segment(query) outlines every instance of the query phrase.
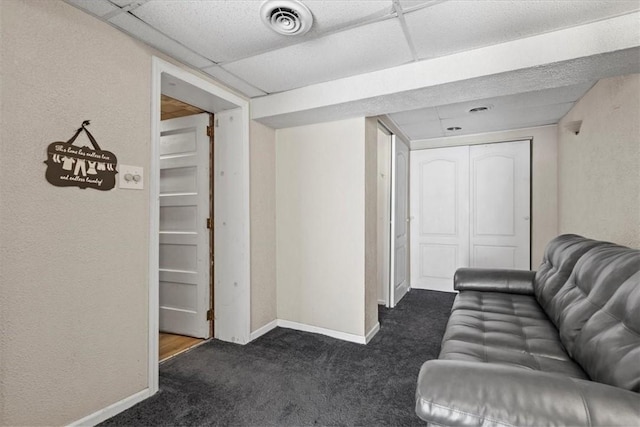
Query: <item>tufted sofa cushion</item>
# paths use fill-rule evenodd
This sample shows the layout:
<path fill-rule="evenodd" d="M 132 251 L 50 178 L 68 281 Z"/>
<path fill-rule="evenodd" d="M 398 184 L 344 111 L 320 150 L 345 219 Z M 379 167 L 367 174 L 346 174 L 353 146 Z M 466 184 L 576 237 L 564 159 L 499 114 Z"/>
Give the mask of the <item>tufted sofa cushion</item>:
<path fill-rule="evenodd" d="M 556 327 L 552 324 L 533 296 L 493 292 L 471 291 L 463 291 L 456 298 L 443 340 L 439 359 L 494 363 L 559 374 L 581 379 L 588 378 L 584 371 L 567 354 L 560 341 Z"/>
<path fill-rule="evenodd" d="M 594 247 L 606 243 L 589 239 L 573 234 L 566 234 L 557 237 L 550 241 L 545 250 L 542 262 L 536 273 L 534 285 L 534 291 L 538 302 L 555 323 L 557 319 L 558 310 L 553 304 L 552 300 L 562 286 L 564 286 L 571 274 L 574 267 L 582 255 Z"/>
<path fill-rule="evenodd" d="M 560 287 L 547 303 L 548 312 L 559 330 L 560 338 L 568 353 L 588 374 L 593 380 L 640 393 L 640 251 L 608 243 L 603 243 L 592 248 L 583 255 L 576 264 L 574 270 L 564 285 Z"/>

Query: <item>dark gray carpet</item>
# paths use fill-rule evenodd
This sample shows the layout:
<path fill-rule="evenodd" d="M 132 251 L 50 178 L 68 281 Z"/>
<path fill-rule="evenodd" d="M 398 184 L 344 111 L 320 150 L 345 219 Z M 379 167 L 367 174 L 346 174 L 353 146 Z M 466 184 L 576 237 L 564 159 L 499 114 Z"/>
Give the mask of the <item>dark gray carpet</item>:
<path fill-rule="evenodd" d="M 358 345 L 314 334 L 279 328 L 244 346 L 214 340 L 166 362 L 160 366 L 160 391 L 154 396 L 105 422 L 103 426 L 180 425 L 290 426 L 325 425 L 398 426 L 423 425 L 414 413 L 414 394 L 418 370 L 425 360 L 437 358 L 441 340 L 455 294 L 431 291 L 411 290 L 394 310 L 380 309 L 379 317 L 381 329 L 368 345 Z"/>

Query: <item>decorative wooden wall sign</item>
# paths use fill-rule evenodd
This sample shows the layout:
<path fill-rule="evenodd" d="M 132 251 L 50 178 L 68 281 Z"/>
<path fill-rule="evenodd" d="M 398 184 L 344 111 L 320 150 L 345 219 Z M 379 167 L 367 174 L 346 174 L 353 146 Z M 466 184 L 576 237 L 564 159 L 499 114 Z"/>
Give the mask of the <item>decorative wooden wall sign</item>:
<path fill-rule="evenodd" d="M 55 186 L 77 186 L 82 189 L 91 188 L 105 191 L 110 190 L 115 186 L 115 176 L 117 172 L 117 158 L 112 152 L 101 150 L 93 135 L 86 128 L 90 123 L 87 119 L 67 142 L 54 142 L 49 145 L 47 151 L 47 160 L 43 163 L 47 164 L 46 177 L 47 181 Z M 73 143 L 82 131 L 86 133 L 94 149 L 74 146 Z"/>

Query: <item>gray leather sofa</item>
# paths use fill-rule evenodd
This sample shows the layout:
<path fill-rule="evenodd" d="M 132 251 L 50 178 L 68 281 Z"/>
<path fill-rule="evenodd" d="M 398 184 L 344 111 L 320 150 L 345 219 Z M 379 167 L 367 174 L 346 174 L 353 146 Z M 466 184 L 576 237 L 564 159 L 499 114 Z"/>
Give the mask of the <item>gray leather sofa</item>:
<path fill-rule="evenodd" d="M 546 426 L 555 425 L 578 426 L 640 426 L 640 251 L 575 235 L 562 235 L 551 241 L 546 249 L 543 262 L 538 271 L 459 269 L 454 277 L 454 287 L 458 292 L 442 343 L 439 359 L 425 362 L 419 374 L 416 393 L 416 414 L 429 424 L 452 426 Z"/>

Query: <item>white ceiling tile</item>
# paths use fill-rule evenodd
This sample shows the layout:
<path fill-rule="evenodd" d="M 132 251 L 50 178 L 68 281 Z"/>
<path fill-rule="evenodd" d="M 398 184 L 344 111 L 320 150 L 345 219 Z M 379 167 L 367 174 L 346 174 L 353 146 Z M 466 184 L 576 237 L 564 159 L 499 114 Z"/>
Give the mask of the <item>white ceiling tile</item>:
<path fill-rule="evenodd" d="M 112 12 L 113 12 L 119 9 L 112 4 L 103 0 L 64 0 L 68 3 L 79 8 L 88 12 L 96 16 L 100 17 Z"/>
<path fill-rule="evenodd" d="M 626 13 L 640 8 L 639 0 L 596 1 L 572 0 L 558 1 L 536 0 L 471 1 L 461 0 L 451 0 L 426 8 L 422 8 L 405 14 L 407 25 L 420 59 L 436 57 L 526 37 L 559 29 L 578 25 Z"/>
<path fill-rule="evenodd" d="M 556 123 L 584 93 L 590 89 L 594 82 L 575 85 L 539 91 L 440 106 L 391 114 L 390 116 L 394 121 L 407 135 L 411 140 L 434 138 L 434 137 L 477 133 Z M 477 113 L 469 113 L 470 108 L 485 106 L 491 107 L 488 111 Z M 446 127 L 461 126 L 462 131 L 446 131 Z"/>
<path fill-rule="evenodd" d="M 345 28 L 374 19 L 393 14 L 393 0 L 304 0 L 303 3 L 308 6 L 314 17 L 314 26 L 311 34 L 324 34 L 339 29 Z"/>
<path fill-rule="evenodd" d="M 485 106 L 489 108 L 490 112 L 498 114 L 512 110 L 518 110 L 523 108 L 559 104 L 578 101 L 592 86 L 596 82 L 588 82 L 588 83 L 544 90 L 494 98 L 485 99 L 469 102 L 459 103 L 442 106 L 437 107 L 438 116 L 443 119 L 448 118 L 452 118 L 463 117 L 470 114 L 477 116 L 487 113 L 469 113 L 470 109 L 477 107 Z"/>
<path fill-rule="evenodd" d="M 107 0 L 109 1 L 112 3 L 113 3 L 120 7 L 124 7 L 130 5 L 130 4 L 136 2 L 137 4 L 136 0 Z"/>
<path fill-rule="evenodd" d="M 214 65 L 214 63 L 204 58 L 152 28 L 130 14 L 124 13 L 111 18 L 109 22 L 135 37 L 169 55 L 196 68 L 202 68 Z"/>
<path fill-rule="evenodd" d="M 230 1 L 150 1 L 131 12 L 152 26 L 207 58 L 219 63 L 229 62 L 315 38 L 324 33 L 349 26 L 368 18 L 388 14 L 392 4 L 391 0 L 356 1 L 304 1 L 314 15 L 314 23 L 310 32 L 302 36 L 283 36 L 274 32 L 262 23 L 259 13 L 262 2 L 253 0 L 236 0 Z"/>
<path fill-rule="evenodd" d="M 425 139 L 445 136 L 440 121 L 423 121 L 398 126 L 410 140 Z"/>
<path fill-rule="evenodd" d="M 212 67 L 203 68 L 202 71 L 210 75 L 225 84 L 237 90 L 250 98 L 260 96 L 266 95 L 265 92 L 251 85 L 235 76 L 219 66 L 214 66 Z"/>
<path fill-rule="evenodd" d="M 439 120 L 438 111 L 433 107 L 428 108 L 413 110 L 397 113 L 391 114 L 389 115 L 397 125 L 403 125 L 421 122 L 430 121 L 435 121 Z"/>
<path fill-rule="evenodd" d="M 223 62 L 248 56 L 292 42 L 291 38 L 280 36 L 263 25 L 260 19 L 259 12 L 261 1 L 150 1 L 131 12 L 153 27 L 159 29 L 165 34 L 215 62 Z"/>
<path fill-rule="evenodd" d="M 467 115 L 463 117 L 444 119 L 441 120 L 442 127 L 445 131 L 446 136 L 453 135 L 462 135 L 505 130 L 555 124 L 570 110 L 574 103 L 565 103 L 561 104 L 537 106 L 514 110 L 510 110 L 497 112 L 491 110 L 487 112 Z M 446 131 L 446 128 L 454 126 L 463 128 L 456 132 Z"/>
<path fill-rule="evenodd" d="M 405 41 L 398 19 L 390 19 L 333 34 L 303 43 L 224 65 L 228 70 L 254 85 L 270 93 L 283 91 L 308 85 L 387 68 L 409 62 L 412 58 L 411 53 Z"/>
<path fill-rule="evenodd" d="M 400 5 L 404 11 L 409 11 L 416 8 L 428 7 L 439 3 L 443 0 L 400 0 Z"/>

